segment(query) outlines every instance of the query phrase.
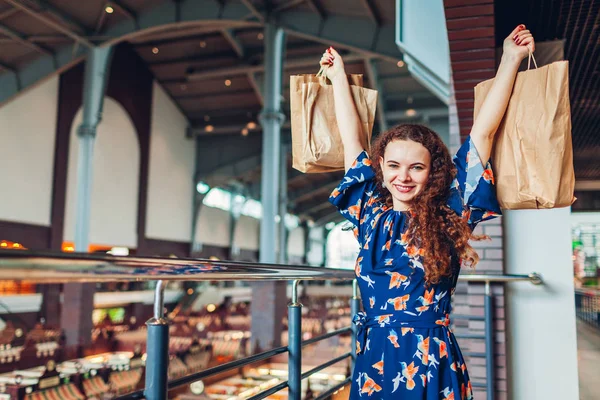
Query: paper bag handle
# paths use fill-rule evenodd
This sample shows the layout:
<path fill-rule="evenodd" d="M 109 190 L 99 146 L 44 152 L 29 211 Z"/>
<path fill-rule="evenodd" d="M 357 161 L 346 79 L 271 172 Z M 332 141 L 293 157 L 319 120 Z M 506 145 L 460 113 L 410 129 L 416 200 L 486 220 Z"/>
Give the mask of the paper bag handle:
<path fill-rule="evenodd" d="M 533 59 L 534 64 L 536 69 L 538 68 L 535 58 L 532 52 L 529 52 L 528 65 L 527 70 L 531 69 L 530 68 L 531 60 Z"/>
<path fill-rule="evenodd" d="M 319 79 L 319 82 L 320 86 L 324 87 L 327 86 L 327 79 L 325 72 L 325 68 L 322 66 L 316 75 Z"/>

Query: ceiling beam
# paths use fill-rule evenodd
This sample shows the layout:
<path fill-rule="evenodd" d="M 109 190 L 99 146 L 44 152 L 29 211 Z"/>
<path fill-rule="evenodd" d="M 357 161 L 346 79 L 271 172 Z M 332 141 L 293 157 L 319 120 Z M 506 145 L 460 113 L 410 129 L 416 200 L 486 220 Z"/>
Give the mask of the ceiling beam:
<path fill-rule="evenodd" d="M 187 75 L 187 79 L 190 81 L 197 81 L 218 78 L 245 75 L 251 73 L 264 72 L 264 64 L 256 65 L 245 64 L 243 65 L 237 65 L 229 67 L 213 68 L 192 72 Z M 315 63 L 315 59 L 313 56 L 309 58 L 304 58 L 288 59 L 284 61 L 284 69 L 300 68 L 309 67 L 314 67 Z M 352 54 L 344 56 L 344 63 L 350 63 L 359 61 L 363 62 L 363 57 L 359 55 Z"/>
<path fill-rule="evenodd" d="M 252 90 L 237 90 L 239 91 L 229 90 L 226 89 L 218 92 L 206 93 L 197 93 L 178 95 L 172 97 L 177 100 L 196 99 L 209 97 L 217 101 L 228 98 L 232 96 L 238 96 L 247 95 L 255 92 Z"/>
<path fill-rule="evenodd" d="M 341 171 L 339 177 L 335 176 L 331 179 L 326 181 L 315 182 L 305 185 L 301 189 L 290 191 L 288 193 L 288 201 L 295 204 L 313 196 L 316 193 L 327 191 L 332 191 L 338 185 L 342 178 Z"/>
<path fill-rule="evenodd" d="M 202 181 L 213 187 L 218 186 L 225 183 L 225 182 L 247 173 L 248 172 L 260 167 L 262 159 L 262 154 L 257 154 L 234 162 L 219 166 L 210 171 L 207 171 L 197 176 L 197 181 Z"/>
<path fill-rule="evenodd" d="M 137 13 L 128 7 L 123 4 L 120 0 L 110 0 L 110 4 L 112 5 L 129 19 L 132 20 L 136 26 L 138 22 L 137 19 Z"/>
<path fill-rule="evenodd" d="M 361 54 L 366 57 L 381 58 L 396 63 L 402 56 L 395 42 L 395 24 L 391 23 L 377 26 L 367 18 L 359 17 L 350 17 L 335 15 L 329 15 L 325 21 L 314 13 L 292 10 L 277 14 L 277 20 L 280 26 L 290 35 L 321 43 L 326 46 L 332 46 L 338 49 L 344 49 Z M 352 27 L 352 35 L 347 35 L 347 27 Z"/>
<path fill-rule="evenodd" d="M 51 28 L 70 37 L 77 42 L 89 47 L 94 47 L 93 43 L 77 33 L 35 10 L 31 7 L 17 0 L 4 0 L 4 1 L 21 10 L 27 13 L 46 25 Z M 87 33 L 87 30 L 78 22 L 73 20 L 72 18 L 48 3 L 41 0 L 32 0 L 42 11 L 51 14 L 69 24 L 77 27 L 82 32 Z"/>
<path fill-rule="evenodd" d="M 223 36 L 231 46 L 237 55 L 239 59 L 243 59 L 245 55 L 244 47 L 237 37 L 236 37 L 234 29 L 222 29 L 221 32 Z"/>
<path fill-rule="evenodd" d="M 187 137 L 195 137 L 200 135 L 204 136 L 211 135 L 223 135 L 234 134 L 241 135 L 242 130 L 247 127 L 247 125 L 239 124 L 219 126 L 217 125 L 215 126 L 208 122 L 203 126 L 187 127 Z M 260 124 L 257 124 L 255 129 L 250 129 L 250 135 L 254 132 L 262 132 L 262 128 Z M 290 129 L 290 124 L 288 121 L 281 126 L 282 129 Z M 212 130 L 207 131 L 206 128 L 209 124 L 212 128 Z"/>
<path fill-rule="evenodd" d="M 303 202 L 299 204 L 297 203 L 292 209 L 295 214 L 299 216 L 303 216 L 307 215 L 312 214 L 326 207 L 331 207 L 331 204 L 328 202 L 326 193 L 325 196 L 316 196 L 312 199 L 308 201 Z"/>
<path fill-rule="evenodd" d="M 361 0 L 368 13 L 369 18 L 378 26 L 382 25 L 381 24 L 381 19 L 375 4 L 374 4 L 373 0 Z"/>
<path fill-rule="evenodd" d="M 250 11 L 253 16 L 257 18 L 259 22 L 264 23 L 265 19 L 263 15 L 256 7 L 252 2 L 251 0 L 240 0 L 243 5 Z"/>
<path fill-rule="evenodd" d="M 256 72 L 249 72 L 247 73 L 248 79 L 254 91 L 261 106 L 261 108 L 264 104 L 264 98 L 262 90 L 263 86 L 263 77 L 259 78 L 258 73 Z"/>
<path fill-rule="evenodd" d="M 278 13 L 295 7 L 306 2 L 306 0 L 291 0 L 286 3 L 279 4 L 274 10 L 273 8 L 273 13 Z"/>
<path fill-rule="evenodd" d="M 316 13 L 291 9 L 274 15 L 274 22 L 283 28 L 288 34 L 321 44 L 355 52 L 365 57 L 377 57 L 394 62 L 398 61 L 401 55 L 395 43 L 395 27 L 393 23 L 376 26 L 367 17 L 353 17 L 330 15 L 324 21 Z M 190 1 L 186 2 L 186 13 L 180 12 L 180 3 L 176 1 L 165 1 L 138 14 L 139 26 L 135 26 L 129 20 L 107 27 L 103 35 L 109 38 L 100 45 L 114 45 L 126 40 L 135 41 L 151 30 L 156 31 L 170 27 L 199 25 L 204 21 L 222 21 L 215 30 L 221 29 L 225 25 L 233 29 L 261 27 L 261 23 L 246 19 L 250 5 L 262 17 L 259 10 L 248 0 L 244 4 L 232 1 L 220 2 L 208 2 Z M 69 67 L 80 60 L 94 44 L 88 39 L 18 0 L 4 0 L 30 14 L 47 25 L 85 45 L 73 47 L 69 45 L 56 51 L 56 57 L 45 55 L 20 67 L 18 71 L 23 78 L 22 85 L 17 86 L 13 74 L 0 74 L 0 103 L 4 102 L 48 75 Z M 62 21 L 69 18 L 46 1 L 38 0 L 31 0 L 47 13 L 60 12 Z M 348 35 L 344 27 L 352 26 L 353 35 Z M 73 19 L 69 23 L 75 27 Z"/>
<path fill-rule="evenodd" d="M 327 18 L 327 15 L 322 5 L 319 0 L 306 0 L 310 8 L 319 15 L 322 20 L 323 18 L 323 20 Z"/>
<path fill-rule="evenodd" d="M 10 17 L 11 16 L 20 11 L 16 8 L 10 8 L 0 13 L 0 21 Z"/>
<path fill-rule="evenodd" d="M 308 217 L 314 221 L 321 221 L 327 217 L 331 217 L 335 214 L 339 214 L 338 210 L 332 205 L 331 204 L 329 209 L 325 208 L 324 208 L 319 211 L 315 212 L 309 216 Z"/>
<path fill-rule="evenodd" d="M 415 110 L 417 113 L 413 116 L 407 115 L 406 110 L 402 110 L 388 111 L 387 116 L 388 121 L 401 121 L 413 119 L 423 117 L 432 118 L 443 117 L 448 116 L 449 112 L 448 107 L 435 107 L 433 108 L 416 108 Z"/>
<path fill-rule="evenodd" d="M 338 223 L 344 221 L 344 219 L 337 210 L 334 211 L 316 220 L 314 220 L 314 225 L 317 226 L 321 226 L 325 225 L 330 222 L 333 222 Z"/>
<path fill-rule="evenodd" d="M 23 45 L 35 51 L 45 55 L 52 56 L 54 55 L 52 51 L 42 46 L 36 44 L 28 40 L 23 34 L 19 33 L 4 25 L 0 25 L 0 33 L 4 34 L 14 41 Z"/>

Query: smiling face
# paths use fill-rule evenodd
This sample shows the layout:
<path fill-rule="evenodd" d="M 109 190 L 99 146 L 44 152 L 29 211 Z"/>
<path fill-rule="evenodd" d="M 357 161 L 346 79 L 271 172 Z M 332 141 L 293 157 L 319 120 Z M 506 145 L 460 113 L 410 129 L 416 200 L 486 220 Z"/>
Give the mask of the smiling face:
<path fill-rule="evenodd" d="M 383 159 L 380 156 L 380 163 L 385 187 L 390 191 L 393 201 L 393 209 L 397 211 L 405 211 L 409 209 L 412 201 L 418 194 L 422 192 L 429 178 L 431 166 L 431 153 L 421 144 L 411 140 L 394 140 L 386 146 Z"/>

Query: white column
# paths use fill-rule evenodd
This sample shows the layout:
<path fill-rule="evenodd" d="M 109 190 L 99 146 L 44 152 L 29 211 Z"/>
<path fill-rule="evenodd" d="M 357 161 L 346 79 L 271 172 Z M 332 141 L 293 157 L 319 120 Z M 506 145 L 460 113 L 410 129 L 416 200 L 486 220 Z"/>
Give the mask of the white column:
<path fill-rule="evenodd" d="M 535 271 L 542 275 L 545 284 L 539 286 L 523 283 L 508 284 L 506 292 L 507 320 L 508 365 L 509 398 L 533 400 L 560 399 L 579 399 L 576 329 L 571 239 L 570 207 L 550 210 L 521 210 L 504 212 L 506 273 L 511 274 L 527 274 Z"/>

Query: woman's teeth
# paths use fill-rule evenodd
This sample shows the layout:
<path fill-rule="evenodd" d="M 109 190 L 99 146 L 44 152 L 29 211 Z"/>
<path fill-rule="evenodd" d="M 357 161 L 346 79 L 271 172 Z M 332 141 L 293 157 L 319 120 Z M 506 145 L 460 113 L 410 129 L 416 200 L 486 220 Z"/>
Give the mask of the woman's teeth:
<path fill-rule="evenodd" d="M 414 187 L 415 186 L 413 186 L 395 185 L 394 186 L 396 189 L 397 190 L 402 193 L 407 193 L 411 191 Z"/>

